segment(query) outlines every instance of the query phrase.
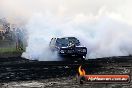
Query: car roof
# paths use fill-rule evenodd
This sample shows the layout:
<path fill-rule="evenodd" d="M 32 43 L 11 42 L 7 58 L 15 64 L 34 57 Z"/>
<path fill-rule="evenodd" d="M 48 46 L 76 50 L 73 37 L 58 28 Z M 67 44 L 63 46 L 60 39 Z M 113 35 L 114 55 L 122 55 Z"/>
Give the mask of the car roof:
<path fill-rule="evenodd" d="M 75 37 L 58 37 L 61 38 L 77 38 Z"/>

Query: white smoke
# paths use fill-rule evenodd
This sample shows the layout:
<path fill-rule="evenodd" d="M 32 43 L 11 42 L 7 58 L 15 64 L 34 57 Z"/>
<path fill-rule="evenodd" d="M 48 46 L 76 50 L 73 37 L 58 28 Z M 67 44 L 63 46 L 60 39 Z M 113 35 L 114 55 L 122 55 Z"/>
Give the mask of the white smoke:
<path fill-rule="evenodd" d="M 17 21 L 22 21 L 24 20 L 28 34 L 28 40 L 27 38 L 28 45 L 26 48 L 26 52 L 24 52 L 22 56 L 26 57 L 30 59 L 49 60 L 58 60 L 53 58 L 58 56 L 52 55 L 49 50 L 48 47 L 51 38 L 54 37 L 74 36 L 80 39 L 81 43 L 87 47 L 88 51 L 87 58 L 97 58 L 101 57 L 120 56 L 124 56 L 131 55 L 132 53 L 132 39 L 131 41 L 132 33 L 132 10 L 131 12 L 132 5 L 131 7 L 132 0 L 91 0 L 69 0 L 47 0 L 39 0 L 35 1 L 31 0 L 11 0 L 13 1 L 7 0 L 1 0 L 0 7 L 1 14 L 0 16 L 5 16 L 10 19 L 15 19 L 13 20 L 17 22 L 15 23 L 20 23 Z"/>
<path fill-rule="evenodd" d="M 88 51 L 87 58 L 98 58 L 102 57 L 119 56 L 124 56 L 131 55 L 132 53 L 132 45 L 131 47 L 132 41 L 131 39 L 132 35 L 132 26 L 124 22 L 122 18 L 117 16 L 121 16 L 118 14 L 114 13 L 110 13 L 102 14 L 98 13 L 98 15 L 94 16 L 90 15 L 92 16 L 82 14 L 78 14 L 73 17 L 68 18 L 70 17 L 59 18 L 61 17 L 55 15 L 51 15 L 51 13 L 47 13 L 44 15 L 40 13 L 33 16 L 27 25 L 28 33 L 29 33 L 28 46 L 25 53 L 27 56 L 31 56 L 31 58 L 37 58 L 40 60 L 52 60 L 50 59 L 52 55 L 49 52 L 47 48 L 51 38 L 54 37 L 74 36 L 80 39 L 81 43 L 87 47 Z M 54 56 L 53 56 L 54 58 L 56 57 Z M 56 59 L 51 59 L 54 60 Z"/>

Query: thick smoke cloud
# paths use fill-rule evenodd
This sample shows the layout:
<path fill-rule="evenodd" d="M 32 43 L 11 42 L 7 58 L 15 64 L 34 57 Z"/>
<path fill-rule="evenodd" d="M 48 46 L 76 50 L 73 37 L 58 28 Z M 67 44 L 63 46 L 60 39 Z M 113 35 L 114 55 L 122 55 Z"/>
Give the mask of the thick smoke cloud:
<path fill-rule="evenodd" d="M 79 38 L 83 45 L 84 45 L 88 48 L 88 52 L 87 57 L 90 58 L 110 57 L 111 56 L 122 56 L 131 55 L 132 53 L 132 45 L 131 47 L 132 42 L 131 38 L 132 32 L 131 27 L 132 29 L 132 26 L 120 21 L 109 15 L 102 16 L 102 15 L 98 17 L 95 20 L 95 17 L 91 18 L 90 18 L 92 21 L 89 20 L 88 16 L 80 15 L 79 14 L 81 21 L 77 21 L 76 17 L 70 18 L 67 22 L 67 18 L 63 18 L 63 20 L 56 16 L 50 14 L 46 15 L 38 14 L 36 16 L 35 14 L 31 20 L 30 21 L 28 25 L 27 23 L 27 28 L 29 33 L 29 37 L 27 51 L 23 54 L 26 54 L 33 57 L 30 58 L 38 57 L 40 61 L 41 60 L 47 60 L 47 58 L 51 58 L 51 53 L 47 52 L 47 47 L 51 38 L 54 37 L 74 36 L 78 38 Z M 86 18 L 83 20 L 81 19 Z"/>
<path fill-rule="evenodd" d="M 122 56 L 131 55 L 132 53 L 132 39 L 131 41 L 132 33 L 132 13 L 131 9 L 132 7 L 131 5 L 132 1 L 130 0 L 82 0 L 48 0 L 27 0 L 1 0 L 0 6 L 1 16 L 6 16 L 12 22 L 19 23 L 23 23 L 27 30 L 28 34 L 28 40 L 27 38 L 28 45 L 26 49 L 26 53 L 25 51 L 22 56 L 32 59 L 47 60 L 55 60 L 56 55 L 51 55 L 51 54 L 48 50 L 48 46 L 49 42 L 52 37 L 74 36 L 78 38 L 79 38 L 83 45 L 84 45 L 88 48 L 88 52 L 87 57 L 90 58 L 108 57 L 111 56 Z"/>

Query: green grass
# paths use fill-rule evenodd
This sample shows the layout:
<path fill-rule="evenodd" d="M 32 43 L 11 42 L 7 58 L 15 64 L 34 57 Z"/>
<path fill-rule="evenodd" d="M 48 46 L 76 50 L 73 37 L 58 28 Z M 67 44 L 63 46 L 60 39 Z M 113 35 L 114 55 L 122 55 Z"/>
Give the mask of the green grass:
<path fill-rule="evenodd" d="M 18 50 L 14 47 L 9 47 L 11 48 L 0 48 L 0 53 L 18 53 L 16 52 L 20 53 L 25 51 L 23 50 Z"/>

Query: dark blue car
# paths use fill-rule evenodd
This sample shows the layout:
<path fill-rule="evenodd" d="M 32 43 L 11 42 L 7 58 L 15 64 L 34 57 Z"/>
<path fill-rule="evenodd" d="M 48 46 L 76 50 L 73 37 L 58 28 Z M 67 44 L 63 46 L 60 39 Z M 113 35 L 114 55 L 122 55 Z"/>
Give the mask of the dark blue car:
<path fill-rule="evenodd" d="M 81 46 L 80 42 L 77 38 L 73 37 L 65 37 L 61 38 L 52 38 L 50 42 L 50 46 L 49 44 L 51 51 L 57 51 L 57 54 L 62 57 L 73 57 L 83 60 L 85 60 L 87 52 L 87 48 L 83 46 Z"/>

